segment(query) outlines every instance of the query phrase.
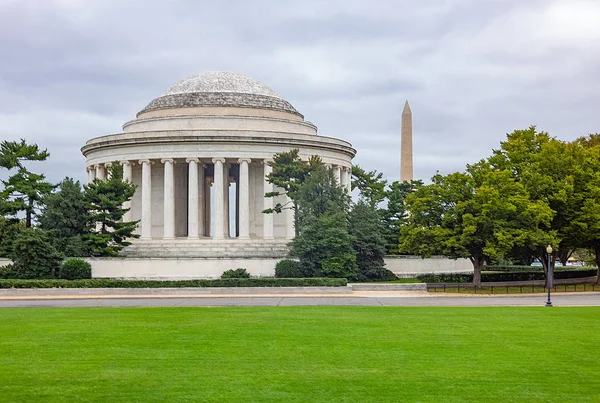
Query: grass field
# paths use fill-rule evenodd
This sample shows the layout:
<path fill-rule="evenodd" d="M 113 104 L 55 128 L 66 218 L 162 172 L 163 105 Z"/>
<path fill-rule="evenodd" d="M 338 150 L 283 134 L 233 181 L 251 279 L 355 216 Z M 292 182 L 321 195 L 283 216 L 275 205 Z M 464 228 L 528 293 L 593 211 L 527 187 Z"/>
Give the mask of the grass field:
<path fill-rule="evenodd" d="M 600 308 L 417 308 L 331 307 L 237 308 L 134 308 L 0 309 L 0 401 L 5 402 L 252 402 L 376 402 L 600 402 Z"/>

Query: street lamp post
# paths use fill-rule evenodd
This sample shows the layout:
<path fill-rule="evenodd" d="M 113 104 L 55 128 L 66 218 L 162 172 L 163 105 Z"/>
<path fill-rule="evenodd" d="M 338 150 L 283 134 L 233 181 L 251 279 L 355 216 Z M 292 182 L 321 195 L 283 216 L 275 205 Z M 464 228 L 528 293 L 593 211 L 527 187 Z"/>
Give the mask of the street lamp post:
<path fill-rule="evenodd" d="M 549 244 L 546 249 L 547 254 L 548 258 L 547 282 L 548 292 L 548 297 L 547 301 L 545 305 L 547 307 L 552 307 L 551 298 L 552 276 L 552 272 L 551 257 L 553 250 L 552 248 Z"/>

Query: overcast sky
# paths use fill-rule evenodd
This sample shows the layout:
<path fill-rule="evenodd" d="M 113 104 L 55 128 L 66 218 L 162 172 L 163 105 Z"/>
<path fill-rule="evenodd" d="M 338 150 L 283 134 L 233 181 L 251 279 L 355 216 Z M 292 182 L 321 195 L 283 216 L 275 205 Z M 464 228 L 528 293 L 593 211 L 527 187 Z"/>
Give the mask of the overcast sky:
<path fill-rule="evenodd" d="M 565 141 L 600 129 L 600 0 L 459 0 L 379 1 L 329 0 L 273 1 L 193 0 L 0 0 L 0 140 L 25 138 L 49 150 L 52 156 L 43 169 L 52 182 L 70 176 L 85 180 L 85 162 L 79 150 L 89 138 L 119 132 L 123 123 L 134 118 L 136 113 L 176 81 L 200 72 L 218 70 L 234 71 L 259 79 L 295 106 L 310 121 L 318 126 L 320 134 L 349 140 L 359 152 L 354 162 L 366 168 L 381 170 L 389 180 L 398 180 L 401 112 L 407 98 L 413 111 L 415 177 L 428 179 L 437 171 L 449 173 L 490 154 L 508 132 L 534 124 Z"/>

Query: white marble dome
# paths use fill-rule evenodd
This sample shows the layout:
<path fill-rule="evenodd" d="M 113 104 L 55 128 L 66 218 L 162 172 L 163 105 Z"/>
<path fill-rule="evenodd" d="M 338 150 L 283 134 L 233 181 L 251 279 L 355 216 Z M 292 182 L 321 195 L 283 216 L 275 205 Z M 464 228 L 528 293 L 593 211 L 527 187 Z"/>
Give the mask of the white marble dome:
<path fill-rule="evenodd" d="M 162 96 L 187 93 L 212 93 L 223 92 L 228 93 L 251 94 L 269 96 L 282 99 L 277 93 L 261 82 L 253 78 L 238 73 L 218 71 L 212 71 L 198 74 L 179 81 L 162 94 Z"/>
<path fill-rule="evenodd" d="M 179 110 L 183 108 L 216 107 L 257 109 L 294 114 L 299 117 L 303 117 L 291 104 L 266 85 L 255 79 L 238 73 L 228 72 L 213 72 L 200 73 L 182 80 L 176 83 L 168 89 L 160 96 L 149 103 L 143 110 L 138 113 L 138 117 L 145 113 L 162 110 Z"/>

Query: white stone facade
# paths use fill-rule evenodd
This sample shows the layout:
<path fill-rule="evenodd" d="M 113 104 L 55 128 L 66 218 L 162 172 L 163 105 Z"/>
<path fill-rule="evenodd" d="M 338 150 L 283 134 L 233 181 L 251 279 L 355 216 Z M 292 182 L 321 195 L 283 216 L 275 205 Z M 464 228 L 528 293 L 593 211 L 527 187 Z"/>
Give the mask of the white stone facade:
<path fill-rule="evenodd" d="M 334 171 L 341 184 L 350 191 L 351 163 L 356 151 L 346 141 L 317 135 L 317 128 L 309 122 L 286 101 L 260 82 L 238 74 L 213 72 L 201 74 L 179 82 L 141 111 L 136 119 L 125 124 L 122 133 L 98 137 L 87 142 L 82 151 L 87 161 L 88 180 L 105 179 L 109 163 L 123 164 L 125 178 L 138 187 L 129 205 L 131 210 L 125 219 L 140 220 L 138 231 L 140 237 L 124 253 L 136 257 L 208 257 L 218 253 L 223 257 L 281 257 L 285 255 L 285 242 L 294 237 L 293 216 L 290 209 L 281 214 L 265 214 L 261 212 L 275 203 L 285 203 L 284 195 L 274 199 L 263 196 L 273 188 L 265 179 L 272 170 L 268 163 L 276 153 L 298 148 L 302 159 L 307 160 L 313 155 L 319 155 Z"/>

